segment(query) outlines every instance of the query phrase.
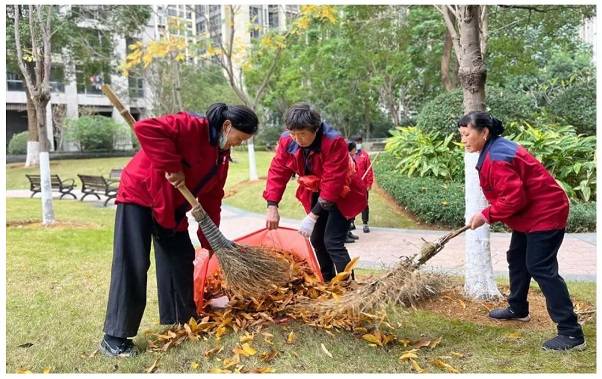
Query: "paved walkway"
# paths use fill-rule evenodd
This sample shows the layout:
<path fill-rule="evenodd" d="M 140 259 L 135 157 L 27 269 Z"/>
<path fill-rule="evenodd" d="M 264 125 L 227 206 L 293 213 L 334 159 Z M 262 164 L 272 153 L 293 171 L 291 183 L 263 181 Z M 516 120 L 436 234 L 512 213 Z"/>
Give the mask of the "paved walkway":
<path fill-rule="evenodd" d="M 360 256 L 359 267 L 370 268 L 379 268 L 388 267 L 395 264 L 400 256 L 408 256 L 417 253 L 423 243 L 421 237 L 432 242 L 447 232 L 445 231 L 384 228 L 372 227 L 370 234 L 364 234 L 360 229 L 354 232 L 361 238 L 354 243 L 346 245 L 352 257 Z M 558 255 L 560 273 L 566 279 L 596 281 L 596 233 L 568 233 L 565 238 Z M 221 230 L 227 238 L 234 239 L 264 227 L 265 223 L 265 215 L 248 212 L 225 205 L 222 210 Z M 464 236 L 459 236 L 449 242 L 443 250 L 426 264 L 425 268 L 462 275 L 464 260 Z M 507 277 L 506 251 L 510 242 L 510 233 L 491 233 L 490 241 L 493 267 L 496 275 Z M 26 190 L 9 190 L 6 197 L 29 197 L 30 192 Z M 296 228 L 299 220 L 281 219 L 281 225 Z M 191 222 L 191 236 L 195 245 L 199 245 L 195 232 L 196 226 Z M 85 201 L 102 207 L 102 202 L 89 196 Z M 80 199 L 80 194 L 74 190 Z"/>

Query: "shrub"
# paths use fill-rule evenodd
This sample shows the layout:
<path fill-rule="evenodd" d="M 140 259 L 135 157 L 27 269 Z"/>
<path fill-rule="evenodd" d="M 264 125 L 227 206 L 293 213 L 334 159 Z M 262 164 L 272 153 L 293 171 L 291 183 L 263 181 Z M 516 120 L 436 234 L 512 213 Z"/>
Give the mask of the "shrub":
<path fill-rule="evenodd" d="M 517 130 L 517 134 L 508 137 L 520 143 L 544 165 L 563 187 L 571 199 L 587 201 L 596 200 L 596 167 L 595 162 L 596 140 L 595 136 L 587 136 L 577 135 L 573 126 L 561 126 L 545 124 L 538 127 L 534 127 L 526 123 L 517 123 L 511 127 Z"/>
<path fill-rule="evenodd" d="M 9 142 L 7 152 L 10 154 L 26 154 L 27 152 L 28 130 L 20 133 L 14 134 Z"/>
<path fill-rule="evenodd" d="M 385 148 L 393 157 L 398 158 L 398 162 L 395 166 L 401 174 L 424 176 L 442 177 L 450 180 L 463 174 L 463 154 L 457 139 L 457 133 L 451 133 L 446 137 L 435 131 L 426 132 L 416 127 L 398 127 L 391 131 L 392 136 L 387 141 Z"/>
<path fill-rule="evenodd" d="M 283 127 L 275 126 L 268 125 L 261 128 L 255 139 L 254 143 L 258 146 L 264 147 L 268 147 L 270 149 L 274 149 L 278 142 L 279 138 L 283 131 Z"/>
<path fill-rule="evenodd" d="M 399 205 L 415 216 L 418 221 L 435 226 L 447 228 L 457 228 L 464 225 L 464 216 L 465 206 L 463 182 L 451 181 L 446 181 L 440 178 L 424 177 L 409 177 L 398 172 L 395 168 L 398 160 L 387 153 L 383 153 L 374 166 L 376 179 L 380 187 L 392 196 Z M 569 217 L 567 225 L 567 232 L 594 232 L 596 228 L 596 202 L 573 202 L 571 204 Z M 502 223 L 495 223 L 492 227 L 492 231 L 509 231 Z"/>
<path fill-rule="evenodd" d="M 583 82 L 578 82 L 570 86 L 553 98 L 547 110 L 556 117 L 558 121 L 572 125 L 575 127 L 578 133 L 589 135 L 596 135 L 596 88 L 594 79 Z"/>
<path fill-rule="evenodd" d="M 449 92 L 443 93 L 424 105 L 417 118 L 417 127 L 426 131 L 437 131 L 445 135 L 457 131 L 456 121 L 463 115 L 463 93 L 462 89 L 456 89 Z M 486 99 L 487 109 L 492 115 L 501 120 L 505 125 L 513 121 L 532 121 L 535 117 L 536 105 L 533 99 L 520 92 L 492 87 L 488 87 L 486 91 Z"/>
<path fill-rule="evenodd" d="M 76 119 L 68 119 L 66 122 L 67 127 L 66 136 L 77 144 L 81 151 L 109 151 L 113 150 L 114 142 L 124 127 L 112 119 L 104 116 L 83 116 Z"/>

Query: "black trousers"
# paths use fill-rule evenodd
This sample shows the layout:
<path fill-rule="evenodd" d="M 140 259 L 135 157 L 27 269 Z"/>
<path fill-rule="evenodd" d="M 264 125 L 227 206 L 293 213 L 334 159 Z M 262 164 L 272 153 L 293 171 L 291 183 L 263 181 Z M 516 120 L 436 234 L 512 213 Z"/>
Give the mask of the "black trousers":
<path fill-rule="evenodd" d="M 186 323 L 196 312 L 193 296 L 193 263 L 195 252 L 187 232 L 171 232 L 157 226 L 153 220 L 151 209 L 133 204 L 117 204 L 114 237 L 114 252 L 112 264 L 110 286 L 104 330 L 106 334 L 117 337 L 132 337 L 137 334 L 146 304 L 147 272 L 150 266 L 150 256 L 151 238 L 154 244 L 160 320 L 160 324 Z"/>
<path fill-rule="evenodd" d="M 346 236 L 349 229 L 349 221 L 343 216 L 334 204 L 329 210 L 322 210 L 317 221 L 311 236 L 310 240 L 316 254 L 323 278 L 327 282 L 336 276 L 337 273 L 342 272 L 351 259 L 345 245 Z"/>
<path fill-rule="evenodd" d="M 557 324 L 558 334 L 578 337 L 583 335 L 583 331 L 577 320 L 566 284 L 558 272 L 557 254 L 564 237 L 564 230 L 555 230 L 551 231 L 528 233 L 512 232 L 510 248 L 507 253 L 507 259 L 509 266 L 510 292 L 508 303 L 513 311 L 520 314 L 528 314 L 529 306 L 527 299 L 531 277 L 537 282 L 545 297 L 548 312 L 552 320 Z"/>

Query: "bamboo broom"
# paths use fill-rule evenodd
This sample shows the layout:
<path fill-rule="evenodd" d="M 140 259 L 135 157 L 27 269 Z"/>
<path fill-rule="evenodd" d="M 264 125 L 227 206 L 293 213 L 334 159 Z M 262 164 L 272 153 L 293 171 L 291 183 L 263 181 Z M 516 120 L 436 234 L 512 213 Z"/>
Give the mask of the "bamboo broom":
<path fill-rule="evenodd" d="M 357 314 L 364 312 L 370 312 L 389 304 L 411 304 L 430 293 L 434 293 L 434 289 L 430 287 L 427 281 L 420 277 L 418 268 L 428 261 L 444 248 L 448 241 L 467 230 L 470 226 L 465 226 L 443 236 L 436 241 L 432 243 L 425 240 L 419 253 L 404 259 L 394 268 L 382 277 L 365 284 L 347 293 L 338 299 L 325 301 L 314 305 L 319 313 L 326 313 L 332 316 L 348 313 Z"/>
<path fill-rule="evenodd" d="M 272 254 L 258 247 L 237 244 L 227 239 L 211 219 L 194 196 L 184 184 L 177 188 L 192 207 L 192 214 L 217 257 L 225 280 L 225 287 L 237 294 L 257 297 L 270 291 L 277 286 L 281 286 L 287 283 L 291 278 L 289 263 L 283 258 Z M 108 85 L 104 84 L 102 90 L 132 129 L 136 121 Z"/>

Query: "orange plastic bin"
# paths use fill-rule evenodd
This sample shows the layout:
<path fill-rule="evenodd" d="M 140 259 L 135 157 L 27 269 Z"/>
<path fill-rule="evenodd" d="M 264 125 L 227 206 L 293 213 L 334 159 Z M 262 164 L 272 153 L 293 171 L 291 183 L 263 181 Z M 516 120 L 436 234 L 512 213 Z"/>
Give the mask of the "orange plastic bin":
<path fill-rule="evenodd" d="M 262 229 L 238 238 L 233 241 L 242 244 L 275 248 L 290 251 L 307 262 L 309 267 L 322 282 L 323 280 L 319 266 L 312 247 L 308 240 L 299 234 L 297 230 L 285 227 L 281 227 L 275 230 Z M 203 295 L 207 277 L 213 274 L 220 267 L 216 255 L 214 255 L 208 260 L 209 252 L 205 249 L 201 247 L 196 249 L 196 255 L 194 263 L 194 299 L 198 314 L 202 313 L 205 300 Z"/>

